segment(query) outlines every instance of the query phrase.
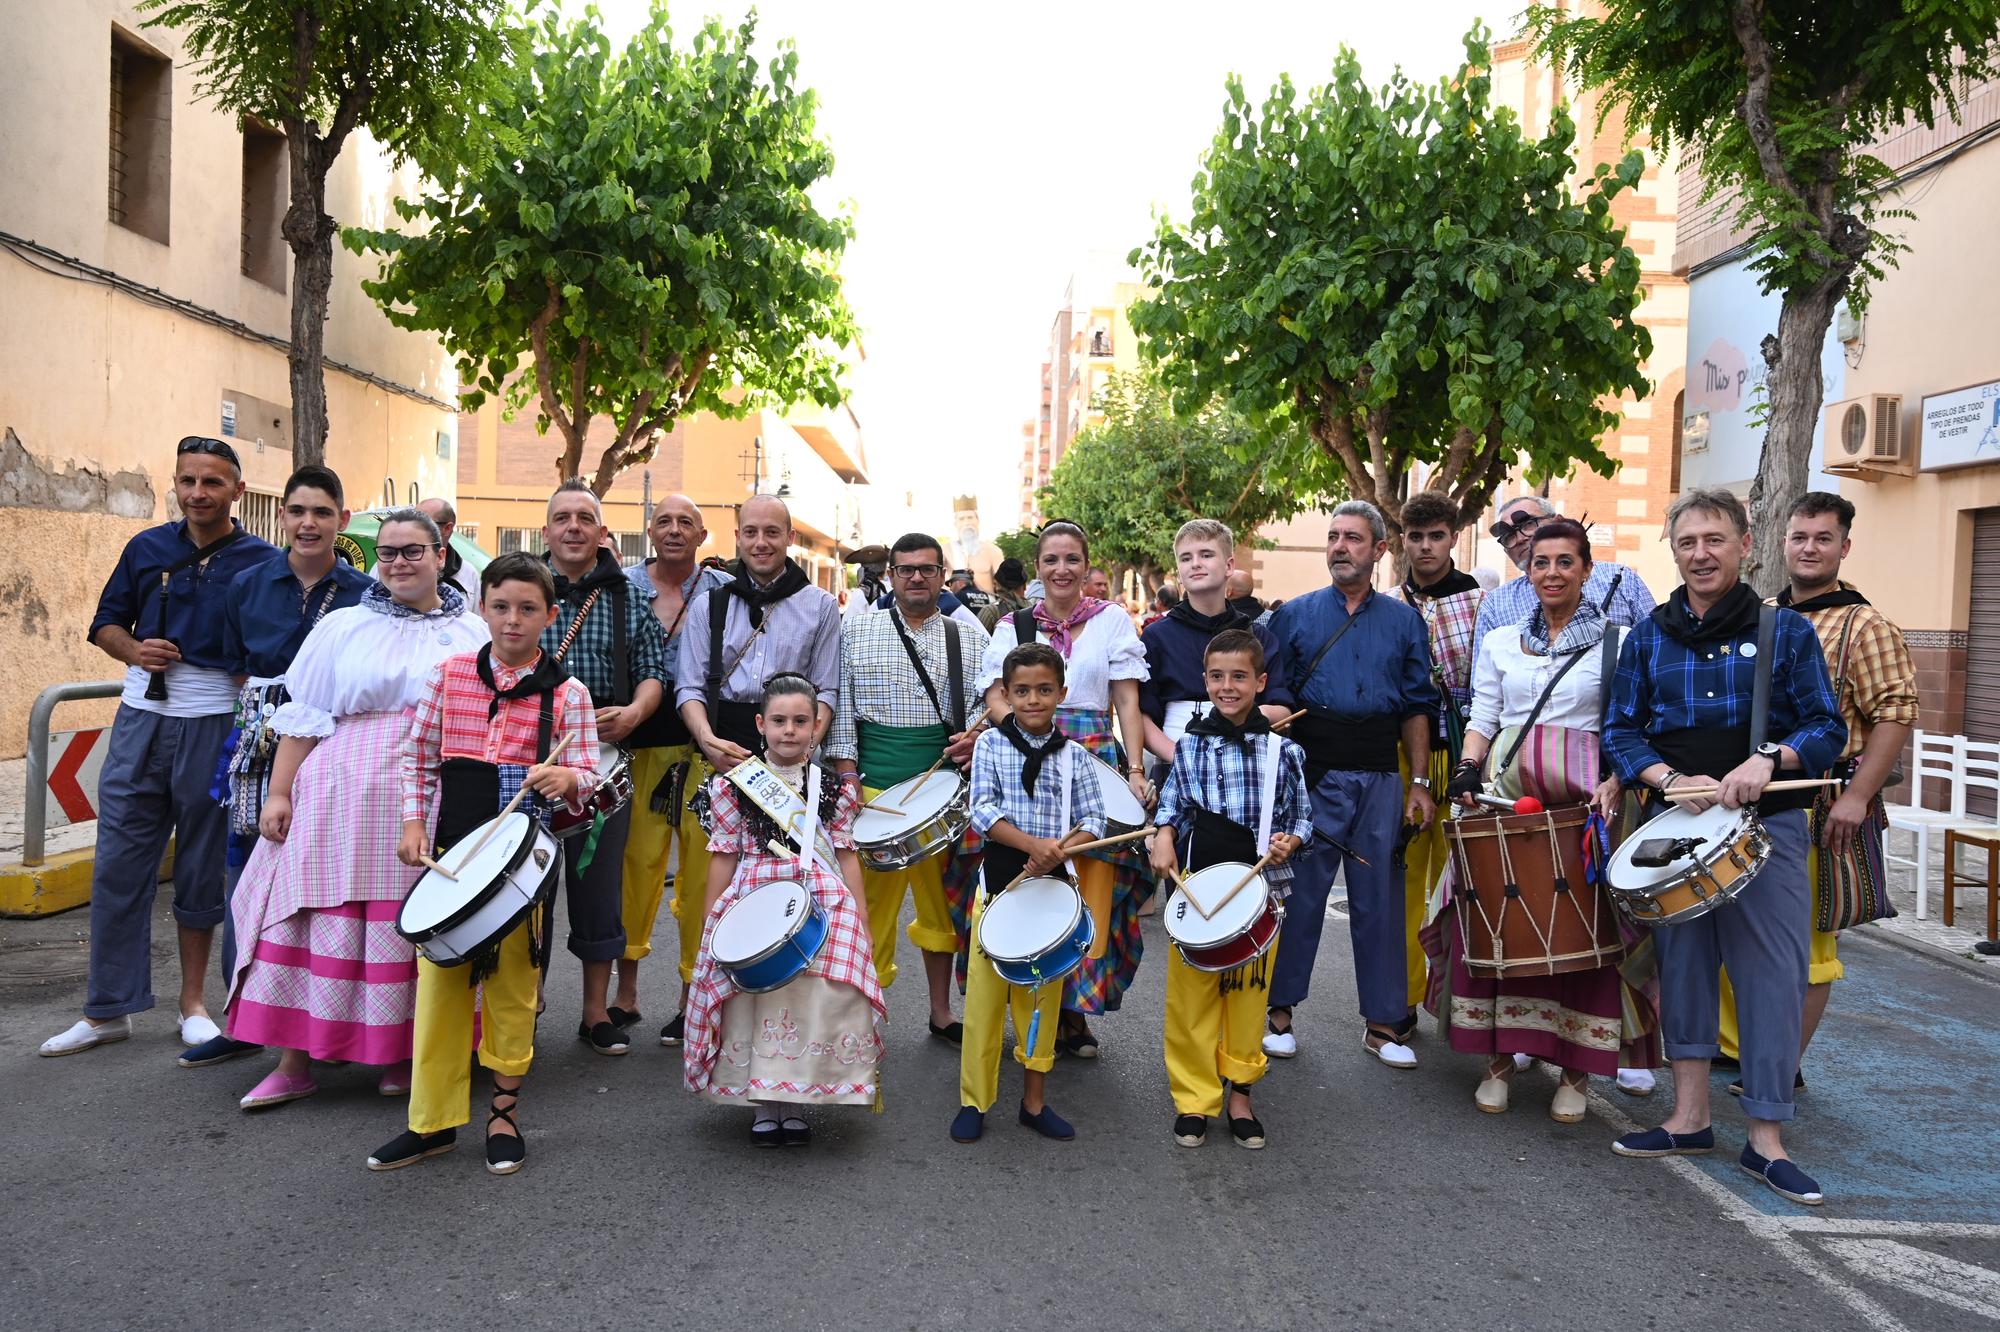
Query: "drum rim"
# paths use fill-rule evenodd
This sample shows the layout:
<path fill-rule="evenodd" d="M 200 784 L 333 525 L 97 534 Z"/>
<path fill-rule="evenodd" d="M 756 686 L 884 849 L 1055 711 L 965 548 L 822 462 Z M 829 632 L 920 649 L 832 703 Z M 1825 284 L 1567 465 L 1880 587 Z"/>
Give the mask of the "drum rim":
<path fill-rule="evenodd" d="M 1264 880 L 1266 908 L 1251 915 L 1242 928 L 1223 938 L 1185 945 L 1202 950 L 1220 947 L 1249 933 L 1272 907 L 1272 891 L 1268 880 Z M 1254 867 L 1247 862 L 1217 862 L 1182 876 L 1183 880 L 1218 869 L 1233 868 L 1238 871 L 1237 878 Z M 1178 948 L 1184 943 L 1174 933 L 1167 910 L 1163 907 L 1161 914 L 1162 929 Z M 1185 896 L 1184 890 L 1177 888 L 1172 896 Z M 1198 909 L 1194 913 L 1205 921 L 1213 918 L 1202 916 Z M 1250 892 L 1247 884 L 1243 892 Z M 1263 879 L 1261 872 L 1256 877 Z M 1171 896 L 1167 905 L 1171 905 Z"/>
<path fill-rule="evenodd" d="M 956 772 L 949 775 L 959 784 L 958 789 L 935 814 L 910 824 L 902 831 L 891 836 L 864 841 L 861 834 L 862 823 L 871 813 L 865 806 L 857 813 L 854 826 L 854 838 L 857 849 L 867 848 L 874 849 L 905 841 L 926 831 L 934 825 L 945 821 L 955 813 L 964 819 L 967 827 L 970 823 L 969 802 L 969 787 Z M 891 819 L 899 817 L 914 818 L 906 813 L 902 816 L 889 815 L 877 809 L 873 813 Z M 885 797 L 897 787 L 884 788 L 878 799 Z M 906 785 L 918 779 L 910 778 L 897 785 Z"/>
<path fill-rule="evenodd" d="M 1051 875 L 1027 878 L 1013 888 L 1005 889 L 989 898 L 981 909 L 979 947 L 989 960 L 1014 965 L 1024 964 L 1046 955 L 1046 952 L 1023 955 L 1005 955 L 994 952 L 985 945 L 984 931 L 989 912 L 995 903 L 1005 899 L 1008 894 L 1037 881 L 1048 881 L 1058 883 L 1070 889 L 1075 898 L 1076 911 L 1065 928 L 1049 946 L 1049 950 L 1059 947 L 1074 935 L 1080 917 L 1086 914 L 1087 910 L 1080 890 L 1067 880 Z"/>
<path fill-rule="evenodd" d="M 807 909 L 800 913 L 789 929 L 761 952 L 748 958 L 725 960 L 714 952 L 714 942 L 711 936 L 710 952 L 717 965 L 729 970 L 734 970 L 754 966 L 775 956 L 803 930 L 805 922 L 822 909 L 810 884 L 796 879 L 768 880 L 739 896 L 715 923 L 718 932 L 729 913 L 758 893 L 775 886 L 787 884 L 800 888 L 807 898 Z"/>
<path fill-rule="evenodd" d="M 1565 829 L 1587 824 L 1592 807 L 1586 802 L 1574 802 L 1553 806 L 1528 814 L 1485 811 L 1475 814 L 1458 814 L 1444 821 L 1447 836 L 1457 840 L 1468 840 L 1500 836 L 1504 833 L 1532 833 L 1549 828 Z M 1509 820 L 1528 820 L 1533 822 L 1513 823 Z"/>
<path fill-rule="evenodd" d="M 541 902 L 550 890 L 556 872 L 553 864 L 548 874 L 527 902 L 509 916 L 506 922 L 484 940 L 481 944 L 503 938 L 519 925 Z M 446 968 L 467 965 L 472 961 L 471 955 L 461 955 L 449 961 L 441 961 L 431 956 L 423 945 L 436 941 L 439 936 L 435 934 L 424 939 L 411 941 L 432 965 Z M 503 876 L 501 882 L 509 876 Z"/>
<path fill-rule="evenodd" d="M 403 917 L 419 886 L 436 871 L 428 869 L 410 886 L 398 911 L 397 932 L 412 943 L 427 940 L 466 921 L 497 891 L 498 885 L 513 876 L 536 846 L 540 837 L 555 838 L 532 815 L 522 810 L 515 810 L 494 820 L 524 818 L 531 824 L 531 831 L 501 869 L 478 895 L 471 898 L 443 920 L 415 931 L 405 928 Z M 547 888 L 547 878 L 553 877 L 560 858 L 559 849 L 552 852 L 550 867 L 536 895 Z M 468 838 L 487 825 L 483 824 L 468 833 Z"/>

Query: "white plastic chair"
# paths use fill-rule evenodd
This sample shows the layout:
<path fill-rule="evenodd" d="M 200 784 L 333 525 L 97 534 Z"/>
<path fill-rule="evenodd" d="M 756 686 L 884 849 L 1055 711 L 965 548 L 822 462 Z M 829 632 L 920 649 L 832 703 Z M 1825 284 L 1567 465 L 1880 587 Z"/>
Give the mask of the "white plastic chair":
<path fill-rule="evenodd" d="M 1912 765 L 1909 773 L 1910 803 L 1885 805 L 1890 830 L 1911 833 L 1914 843 L 1914 859 L 1891 855 L 1885 835 L 1885 864 L 1891 867 L 1908 866 L 1914 871 L 1918 920 L 1926 919 L 1932 833 L 1941 834 L 1946 827 L 1967 821 L 1964 760 L 1969 742 L 1964 736 L 1928 733 L 1919 729 L 1912 732 Z M 1927 782 L 1935 789 L 1941 785 L 1946 808 L 1930 808 L 1924 803 Z"/>

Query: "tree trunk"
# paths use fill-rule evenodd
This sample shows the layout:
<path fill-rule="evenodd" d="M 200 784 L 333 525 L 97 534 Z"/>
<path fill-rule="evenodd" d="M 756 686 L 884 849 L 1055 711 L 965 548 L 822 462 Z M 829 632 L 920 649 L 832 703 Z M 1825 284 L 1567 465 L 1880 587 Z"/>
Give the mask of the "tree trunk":
<path fill-rule="evenodd" d="M 1749 499 L 1752 546 L 1742 577 L 1763 595 L 1774 595 L 1784 580 L 1785 513 L 1809 487 L 1810 457 L 1824 391 L 1821 357 L 1826 334 L 1839 300 L 1847 285 L 1844 277 L 1787 297 L 1782 308 L 1776 337 L 1765 337 L 1762 349 L 1768 368 L 1766 433 Z"/>
<path fill-rule="evenodd" d="M 321 151 L 321 143 L 300 127 L 288 127 L 290 203 L 281 230 L 293 254 L 289 369 L 292 409 L 293 465 L 324 464 L 328 428 L 323 346 L 332 276 L 334 221 L 325 211 L 325 181 L 332 158 Z"/>

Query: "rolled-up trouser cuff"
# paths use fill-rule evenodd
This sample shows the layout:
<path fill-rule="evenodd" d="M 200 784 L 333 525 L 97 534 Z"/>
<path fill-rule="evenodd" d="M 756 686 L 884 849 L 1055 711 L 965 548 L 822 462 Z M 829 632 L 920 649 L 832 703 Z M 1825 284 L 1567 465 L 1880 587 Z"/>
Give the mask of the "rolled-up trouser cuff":
<path fill-rule="evenodd" d="M 1746 1095 L 1740 1099 L 1741 1108 L 1747 1117 L 1759 1120 L 1783 1122 L 1792 1120 L 1796 1113 L 1796 1106 L 1791 1103 L 1764 1101 L 1751 1098 Z"/>
<path fill-rule="evenodd" d="M 1717 1042 L 1686 1044 L 1668 1043 L 1664 1045 L 1664 1053 L 1669 1060 L 1714 1060 L 1720 1057 L 1720 1047 Z"/>

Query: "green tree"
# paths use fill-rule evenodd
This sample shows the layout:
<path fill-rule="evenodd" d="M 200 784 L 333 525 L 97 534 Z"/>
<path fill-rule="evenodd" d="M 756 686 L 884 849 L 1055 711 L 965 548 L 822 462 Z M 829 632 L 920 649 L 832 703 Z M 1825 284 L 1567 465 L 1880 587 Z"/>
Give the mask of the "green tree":
<path fill-rule="evenodd" d="M 1734 192 L 1737 219 L 1751 230 L 1750 267 L 1782 301 L 1777 331 L 1763 342 L 1769 392 L 1765 438 L 1750 499 L 1754 549 L 1745 573 L 1769 591 L 1783 575 L 1781 516 L 1808 486 L 1812 440 L 1824 393 L 1820 358 L 1827 329 L 1842 299 L 1858 310 L 1902 246 L 1881 224 L 1902 214 L 1877 202 L 1892 173 L 1866 149 L 1886 131 L 1913 121 L 1931 128 L 1940 108 L 1955 116 L 1964 86 L 1993 75 L 2000 6 L 1995 0 L 1844 0 L 1608 0 L 1598 18 L 1537 5 L 1529 14 L 1544 57 L 1583 85 L 1603 90 L 1602 112 L 1623 108 L 1632 124 L 1645 126 L 1662 149 L 1677 144 L 1699 167 L 1708 193 Z"/>
<path fill-rule="evenodd" d="M 1618 421 L 1617 396 L 1649 391 L 1640 370 L 1651 340 L 1634 318 L 1640 269 L 1609 209 L 1614 196 L 1640 178 L 1639 154 L 1576 182 L 1573 123 L 1558 109 L 1542 139 L 1526 137 L 1511 111 L 1491 107 L 1484 30 L 1467 36 L 1467 66 L 1435 87 L 1415 87 L 1399 74 L 1377 92 L 1367 87 L 1352 51 L 1338 53 L 1329 83 L 1301 98 L 1287 76 L 1258 107 L 1231 78 L 1221 126 L 1196 178 L 1189 222 L 1161 220 L 1151 244 L 1132 254 L 1158 292 L 1130 314 L 1184 414 L 1223 394 L 1290 446 L 1275 456 L 1276 472 L 1296 483 L 1375 502 L 1395 526 L 1416 464 L 1430 466 L 1426 482 L 1475 514 L 1511 467 L 1524 460 L 1532 477 L 1560 475 L 1579 462 L 1607 476 L 1614 465 L 1597 442 Z"/>
<path fill-rule="evenodd" d="M 767 67 L 751 56 L 754 18 L 731 31 L 711 19 L 685 48 L 675 49 L 663 6 L 656 4 L 648 25 L 617 55 L 591 15 L 570 25 L 545 16 L 534 52 L 482 108 L 480 130 L 498 144 L 498 154 L 468 151 L 439 175 L 435 193 L 398 207 L 411 232 L 350 230 L 347 244 L 386 253 L 384 272 L 366 288 L 402 327 L 438 329 L 456 356 L 469 408 L 500 395 L 511 410 L 535 402 L 538 429 L 560 434 L 557 478 L 577 476 L 592 418 L 608 415 L 617 430 L 590 480 L 601 495 L 625 467 L 648 461 L 676 418 L 698 410 L 735 418 L 764 405 L 842 401 L 840 349 L 856 336 L 836 268 L 852 226 L 820 212 L 807 193 L 832 170 L 831 152 L 814 130 L 815 95 L 795 85 L 797 52 L 786 42 Z"/>
<path fill-rule="evenodd" d="M 1037 535 L 1035 531 L 1023 528 L 1001 533 L 993 539 L 1005 558 L 1013 558 L 1021 561 L 1025 567 L 1032 568 Z"/>
<path fill-rule="evenodd" d="M 1190 518 L 1207 517 L 1229 524 L 1243 546 L 1255 545 L 1257 528 L 1323 503 L 1325 493 L 1311 485 L 1288 482 L 1274 464 L 1286 453 L 1287 441 L 1270 439 L 1229 406 L 1215 401 L 1187 414 L 1176 413 L 1169 392 L 1156 374 L 1112 375 L 1098 402 L 1105 421 L 1085 428 L 1074 439 L 1038 497 L 1043 513 L 1078 522 L 1090 536 L 1093 560 L 1101 565 L 1136 569 L 1149 586 L 1156 586 L 1170 568 L 1174 532 Z"/>
<path fill-rule="evenodd" d="M 288 151 L 289 204 L 280 230 L 293 256 L 289 360 L 295 462 L 323 463 L 327 423 L 323 359 L 336 221 L 325 208 L 326 178 L 354 130 L 364 128 L 398 160 L 414 160 L 427 167 L 438 144 L 464 141 L 464 108 L 503 62 L 511 37 L 504 0 L 140 0 L 148 25 L 179 30 L 194 65 L 197 93 L 240 117 L 251 117 L 283 131 Z"/>

